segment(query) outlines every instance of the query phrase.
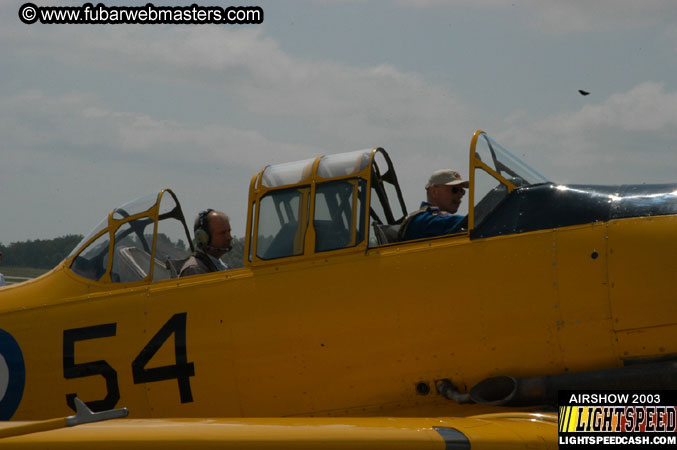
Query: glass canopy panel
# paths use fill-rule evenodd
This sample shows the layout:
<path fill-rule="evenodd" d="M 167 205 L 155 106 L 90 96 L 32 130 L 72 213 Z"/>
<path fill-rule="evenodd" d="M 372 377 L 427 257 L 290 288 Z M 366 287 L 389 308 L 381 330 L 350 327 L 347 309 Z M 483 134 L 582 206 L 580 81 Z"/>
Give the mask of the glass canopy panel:
<path fill-rule="evenodd" d="M 98 234 L 103 230 L 107 228 L 108 224 L 108 218 L 106 217 L 86 236 L 81 240 L 69 254 L 66 258 L 69 258 L 78 252 L 82 247 L 85 244 L 91 239 Z"/>
<path fill-rule="evenodd" d="M 177 207 L 177 203 L 168 191 L 163 193 L 161 200 L 159 211 L 160 216 L 167 214 L 173 213 Z"/>
<path fill-rule="evenodd" d="M 475 194 L 474 217 L 474 228 L 478 227 L 495 207 L 508 195 L 507 186 L 500 182 L 495 178 L 483 170 L 477 169 L 475 175 Z"/>
<path fill-rule="evenodd" d="M 514 155 L 494 140 L 485 134 L 481 134 L 477 141 L 475 157 L 480 160 L 516 186 L 520 187 L 546 183 L 551 181 Z"/>
<path fill-rule="evenodd" d="M 165 192 L 161 199 L 158 229 L 158 238 L 156 252 L 156 258 L 160 258 L 164 261 L 166 258 L 179 259 L 187 258 L 191 253 L 190 242 L 190 236 L 184 226 L 184 222 L 183 215 L 176 201 L 169 193 Z"/>
<path fill-rule="evenodd" d="M 314 224 L 316 235 L 316 242 L 315 251 L 319 252 L 349 247 L 359 244 L 364 239 L 364 224 L 366 181 L 362 179 L 353 179 L 327 182 L 318 184 L 316 190 Z"/>
<path fill-rule="evenodd" d="M 312 169 L 315 158 L 305 160 L 281 164 L 267 167 L 264 172 L 262 178 L 262 184 L 270 188 L 288 185 L 292 184 L 296 184 L 311 177 L 312 173 Z"/>
<path fill-rule="evenodd" d="M 290 189 L 274 191 L 263 197 L 260 202 L 257 243 L 257 256 L 262 259 L 271 259 L 299 255 L 303 253 L 303 243 L 305 236 L 305 227 L 299 228 L 299 219 L 302 215 L 307 216 L 309 210 L 306 198 L 310 188 L 306 187 L 301 189 Z"/>
<path fill-rule="evenodd" d="M 191 251 L 190 242 L 190 236 L 184 225 L 183 215 L 177 202 L 170 192 L 166 191 L 162 195 L 160 204 L 158 228 L 155 252 L 155 266 L 153 272 L 153 281 L 165 279 L 172 277 L 176 278 L 180 269 L 185 261 L 190 255 Z M 158 262 L 162 263 L 164 267 L 159 267 Z"/>
<path fill-rule="evenodd" d="M 367 149 L 346 153 L 326 156 L 321 159 L 318 168 L 318 176 L 325 178 L 331 178 L 350 175 L 358 173 L 363 170 L 368 166 L 371 153 L 371 149 Z"/>
<path fill-rule="evenodd" d="M 138 198 L 122 205 L 114 210 L 113 215 L 113 220 L 122 220 L 130 216 L 147 211 L 155 205 L 158 197 L 158 193 L 153 193 Z"/>
<path fill-rule="evenodd" d="M 146 216 L 141 218 L 125 223 L 119 227 L 115 234 L 113 261 L 111 272 L 111 280 L 114 282 L 132 282 L 142 280 L 150 273 L 151 253 L 153 234 L 154 221 Z"/>
<path fill-rule="evenodd" d="M 107 233 L 100 236 L 82 251 L 73 261 L 71 265 L 71 270 L 75 273 L 85 278 L 92 280 L 98 280 L 103 276 L 107 269 L 109 242 L 109 236 Z"/>

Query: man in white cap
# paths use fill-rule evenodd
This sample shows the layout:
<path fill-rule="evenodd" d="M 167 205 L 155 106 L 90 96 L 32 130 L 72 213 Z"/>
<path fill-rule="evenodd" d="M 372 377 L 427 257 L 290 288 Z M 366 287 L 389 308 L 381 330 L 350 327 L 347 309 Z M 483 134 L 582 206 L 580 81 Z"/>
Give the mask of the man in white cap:
<path fill-rule="evenodd" d="M 409 240 L 443 235 L 451 233 L 460 223 L 464 218 L 464 216 L 454 214 L 458 209 L 469 183 L 468 181 L 464 181 L 458 172 L 448 169 L 441 169 L 433 173 L 425 187 L 427 192 L 427 201 L 422 202 L 420 209 L 408 215 L 400 228 L 399 235 L 401 240 Z"/>

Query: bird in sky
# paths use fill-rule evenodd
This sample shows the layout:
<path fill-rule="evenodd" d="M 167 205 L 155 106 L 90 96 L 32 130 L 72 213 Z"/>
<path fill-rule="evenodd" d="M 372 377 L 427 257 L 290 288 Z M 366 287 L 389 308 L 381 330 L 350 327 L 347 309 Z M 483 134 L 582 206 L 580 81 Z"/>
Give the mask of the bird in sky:
<path fill-rule="evenodd" d="M 578 91 L 582 96 L 586 96 L 590 94 L 589 92 L 582 90 L 579 89 Z"/>

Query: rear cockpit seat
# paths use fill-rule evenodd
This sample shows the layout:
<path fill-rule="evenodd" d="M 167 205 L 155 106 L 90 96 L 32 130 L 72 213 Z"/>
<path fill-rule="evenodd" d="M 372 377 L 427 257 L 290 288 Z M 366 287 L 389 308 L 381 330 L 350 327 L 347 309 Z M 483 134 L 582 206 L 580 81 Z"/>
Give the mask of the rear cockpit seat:
<path fill-rule="evenodd" d="M 189 257 L 182 258 L 178 259 L 173 259 L 167 256 L 165 263 L 165 267 L 168 271 L 171 278 L 178 278 L 180 271 L 184 264 L 188 259 Z"/>
<path fill-rule="evenodd" d="M 147 270 L 149 270 L 151 256 L 145 251 L 137 247 L 129 246 L 116 249 L 117 262 L 116 269 L 111 274 L 112 281 L 123 282 L 132 282 L 139 281 L 145 278 L 148 274 Z M 154 259 L 154 280 L 170 279 L 170 272 L 165 265 L 156 259 Z"/>
<path fill-rule="evenodd" d="M 378 243 L 378 245 L 382 245 L 397 242 L 400 240 L 399 237 L 400 224 L 380 224 L 376 222 L 372 222 L 372 226 Z"/>

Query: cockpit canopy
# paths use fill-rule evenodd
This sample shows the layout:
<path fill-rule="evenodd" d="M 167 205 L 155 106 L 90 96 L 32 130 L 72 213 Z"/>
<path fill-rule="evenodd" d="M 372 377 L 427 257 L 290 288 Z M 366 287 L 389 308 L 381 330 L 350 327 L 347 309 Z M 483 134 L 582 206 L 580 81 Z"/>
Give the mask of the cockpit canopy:
<path fill-rule="evenodd" d="M 252 178 L 250 185 L 247 230 L 247 264 L 258 265 L 274 259 L 348 249 L 352 251 L 366 249 L 370 218 L 377 223 L 393 223 L 407 213 L 392 164 L 386 152 L 381 147 L 266 167 Z"/>
<path fill-rule="evenodd" d="M 470 186 L 468 224 L 468 230 L 478 227 L 495 207 L 511 192 L 517 188 L 521 188 L 551 183 L 547 178 L 518 158 L 485 133 L 479 130 L 473 136 L 470 149 Z"/>
<path fill-rule="evenodd" d="M 376 148 L 266 167 L 251 179 L 247 231 L 247 262 L 251 265 L 263 264 L 274 259 L 351 249 L 355 251 L 399 241 L 398 228 L 407 213 L 394 168 L 384 149 Z M 491 211 L 514 189 L 549 182 L 546 178 L 517 158 L 484 133 L 478 130 L 471 143 L 470 208 L 469 220 L 457 231 L 464 232 L 483 221 Z M 473 185 L 476 179 L 479 190 L 474 193 Z M 476 207 L 473 199 L 479 199 Z"/>
<path fill-rule="evenodd" d="M 244 266 L 258 266 L 334 254 L 365 252 L 368 248 L 398 242 L 400 237 L 397 231 L 407 213 L 393 164 L 383 148 L 375 148 L 264 167 L 250 181 L 244 261 Z M 516 157 L 479 129 L 471 140 L 469 181 L 468 216 L 453 233 L 474 239 L 644 215 L 677 214 L 677 185 L 601 186 L 558 186 Z M 90 280 L 109 283 L 148 282 L 176 277 L 182 263 L 194 249 L 179 202 L 171 190 L 165 189 L 158 193 L 143 197 L 113 210 L 70 254 L 66 261 L 73 273 Z M 421 174 L 421 185 L 426 175 Z"/>
<path fill-rule="evenodd" d="M 244 264 L 254 266 L 280 262 L 284 258 L 310 257 L 331 251 L 335 253 L 364 252 L 367 248 L 398 241 L 397 229 L 407 212 L 392 162 L 384 149 L 374 148 L 264 167 L 250 182 Z M 156 193 L 142 197 L 113 210 L 76 248 L 69 256 L 71 272 L 87 279 L 102 282 L 122 283 L 160 280 L 176 277 L 182 263 L 194 249 L 179 202 L 172 190 L 166 189 Z M 547 179 L 512 155 L 483 132 L 477 132 L 472 140 L 470 166 L 470 199 L 468 224 L 458 232 L 464 232 L 481 224 L 492 210 L 514 189 L 546 183 Z"/>
<path fill-rule="evenodd" d="M 144 196 L 115 209 L 88 235 L 76 247 L 68 258 L 77 255 L 70 264 L 71 270 L 77 275 L 95 281 L 119 283 L 167 279 L 176 275 L 177 262 L 186 258 L 193 250 L 193 246 L 178 199 L 171 190 L 165 189 L 157 193 Z"/>

